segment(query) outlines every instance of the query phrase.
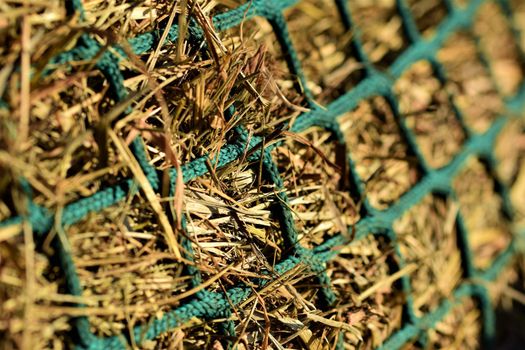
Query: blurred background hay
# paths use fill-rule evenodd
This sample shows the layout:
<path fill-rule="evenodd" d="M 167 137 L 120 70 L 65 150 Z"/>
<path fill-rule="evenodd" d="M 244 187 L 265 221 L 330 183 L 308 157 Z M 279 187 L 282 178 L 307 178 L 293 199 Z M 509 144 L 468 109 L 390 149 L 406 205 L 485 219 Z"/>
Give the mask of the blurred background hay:
<path fill-rule="evenodd" d="M 270 154 L 283 180 L 283 189 L 266 180 L 264 163 L 247 153 L 221 169 L 208 162 L 209 174 L 188 182 L 182 191 L 171 195 L 164 176 L 160 196 L 149 196 L 144 189 L 127 196 L 126 200 L 68 227 L 55 226 L 37 243 L 27 223 L 0 228 L 0 349 L 65 349 L 73 347 L 72 318 L 87 315 L 92 332 L 98 336 L 128 335 L 129 348 L 223 349 L 227 341 L 241 349 L 332 349 L 342 341 L 345 349 L 372 349 L 379 346 L 409 319 L 406 304 L 410 302 L 417 318 L 434 311 L 466 279 L 460 251 L 468 244 L 476 269 L 486 270 L 509 245 L 516 228 L 525 224 L 525 124 L 515 114 L 496 140 L 495 159 L 469 159 L 453 181 L 454 196 L 431 193 L 393 224 L 397 242 L 382 234 L 353 241 L 353 228 L 365 215 L 365 210 L 387 210 L 423 177 L 423 159 L 432 169 L 446 166 L 461 150 L 469 135 L 484 132 L 504 111 L 504 100 L 517 92 L 525 74 L 523 55 L 525 35 L 516 43 L 512 29 L 525 33 L 525 7 L 520 0 L 511 1 L 514 29 L 496 3 L 481 6 L 471 31 L 464 30 L 451 36 L 437 53 L 437 62 L 421 60 L 409 67 L 393 86 L 392 94 L 365 99 L 337 119 L 341 135 L 317 126 L 293 134 L 289 129 L 301 113 L 325 107 L 364 80 L 367 63 L 384 73 L 410 45 L 396 0 L 348 0 L 348 8 L 359 31 L 345 29 L 334 0 L 304 0 L 283 12 L 301 68 L 289 69 L 290 52 L 283 51 L 270 21 L 262 18 L 247 19 L 241 26 L 218 33 L 209 18 L 237 7 L 242 0 L 134 1 L 83 0 L 84 19 L 67 15 L 63 1 L 27 2 L 5 0 L 0 9 L 0 221 L 27 212 L 28 188 L 32 202 L 55 213 L 57 222 L 66 205 L 133 176 L 140 188 L 148 187 L 129 155 L 130 141 L 141 134 L 149 162 L 162 174 L 207 154 L 214 156 L 229 143 L 239 141 L 236 127 L 243 126 L 249 138 L 259 137 L 274 147 Z M 196 293 L 186 267 L 198 269 L 208 290 L 219 292 L 258 279 L 271 282 L 235 309 L 229 320 L 193 320 L 146 343 L 129 335 L 131 327 L 158 319 Z M 177 40 L 146 54 L 134 55 L 120 61 L 126 89 L 135 92 L 120 104 L 92 60 L 47 66 L 53 56 L 74 46 L 82 33 L 89 33 L 105 50 L 121 56 L 113 47 L 119 43 L 128 54 L 125 40 L 156 29 L 160 36 L 168 23 L 178 23 L 181 33 Z M 337 300 L 331 307 L 323 304 L 319 273 L 300 265 L 273 282 L 275 265 L 290 252 L 283 249 L 282 223 L 276 214 L 279 204 L 289 207 L 298 236 L 297 245 L 312 249 L 341 233 L 351 240 L 323 270 L 329 278 Z M 474 349 L 480 347 L 483 317 L 478 299 L 466 298 L 433 329 L 424 330 L 427 348 Z M 500 317 L 513 317 L 518 325 L 525 296 L 523 256 L 518 256 L 493 284 L 486 286 Z M 444 0 L 405 1 L 424 39 L 431 39 L 447 12 Z M 57 266 L 54 237 L 64 242 L 72 254 L 83 292 L 81 298 L 67 294 L 63 274 Z M 364 186 L 361 197 L 350 178 L 349 156 Z M 515 212 L 511 219 L 498 188 L 504 183 Z M 227 336 L 219 330 L 222 321 L 233 321 L 236 337 Z M 187 28 L 190 20 L 202 27 L 204 37 L 196 40 Z M 196 259 L 187 261 L 179 238 L 187 238 Z M 354 41 L 359 40 L 370 62 L 365 62 Z M 180 212 L 187 218 L 184 231 L 177 218 Z M 416 141 L 422 154 L 413 154 L 410 143 Z M 412 130 L 416 139 L 408 141 L 403 128 Z M 407 347 L 425 347 L 416 338 Z M 466 228 L 466 243 L 458 238 Z M 132 107 L 123 119 L 118 116 Z"/>

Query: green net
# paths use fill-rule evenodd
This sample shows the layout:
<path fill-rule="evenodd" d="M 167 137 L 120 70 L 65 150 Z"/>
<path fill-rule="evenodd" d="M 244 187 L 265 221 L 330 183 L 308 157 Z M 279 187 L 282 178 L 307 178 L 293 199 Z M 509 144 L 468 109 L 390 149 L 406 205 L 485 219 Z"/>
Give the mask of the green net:
<path fill-rule="evenodd" d="M 411 152 L 417 159 L 422 175 L 420 180 L 387 209 L 378 210 L 366 200 L 365 185 L 356 170 L 351 148 L 349 152 L 350 178 L 357 192 L 365 198 L 364 207 L 366 214 L 351 230 L 353 241 L 346 235 L 338 235 L 311 249 L 301 246 L 285 192 L 279 192 L 279 210 L 276 215 L 280 223 L 285 251 L 289 252 L 274 268 L 275 276 L 269 279 L 256 279 L 249 285 L 239 285 L 223 293 L 201 290 L 189 298 L 180 306 L 146 324 L 135 326 L 132 331 L 134 339 L 143 342 L 181 325 L 195 317 L 203 319 L 228 319 L 236 305 L 241 304 L 251 296 L 254 287 L 261 288 L 300 264 L 304 264 L 313 272 L 322 288 L 321 299 L 328 305 L 334 304 L 336 298 L 325 270 L 327 262 L 335 257 L 343 246 L 370 235 L 386 235 L 395 245 L 399 245 L 393 226 L 395 221 L 430 193 L 455 197 L 452 182 L 471 156 L 483 159 L 490 168 L 495 168 L 494 141 L 513 114 L 520 114 L 525 100 L 525 84 L 521 84 L 512 96 L 505 96 L 506 115 L 500 115 L 485 132 L 479 133 L 469 128 L 459 107 L 455 116 L 466 132 L 467 138 L 458 154 L 446 165 L 437 169 L 430 166 L 419 148 L 414 132 L 400 119 L 401 130 Z M 438 69 L 440 81 L 447 82 L 447 74 L 437 57 L 437 52 L 452 35 L 459 31 L 469 31 L 477 10 L 487 1 L 477 0 L 461 6 L 450 0 L 446 0 L 447 14 L 438 25 L 434 35 L 429 38 L 423 36 L 405 0 L 399 0 L 396 4 L 408 42 L 407 46 L 384 71 L 377 69 L 368 57 L 363 45 L 359 26 L 355 24 L 346 0 L 335 0 L 340 17 L 336 19 L 355 34 L 352 39 L 358 61 L 365 65 L 366 77 L 354 87 L 322 108 L 311 102 L 311 111 L 301 114 L 291 128 L 293 132 L 299 132 L 313 126 L 320 127 L 331 132 L 340 144 L 346 143 L 336 118 L 356 108 L 361 101 L 377 96 L 385 97 L 394 107 L 399 104 L 393 88 L 399 77 L 418 61 L 426 60 Z M 421 317 L 415 316 L 409 276 L 402 277 L 403 292 L 407 295 L 406 312 L 402 327 L 386 340 L 382 348 L 397 349 L 414 340 L 425 343 L 425 331 L 434 327 L 457 305 L 471 297 L 478 299 L 483 317 L 483 338 L 489 345 L 495 335 L 495 312 L 484 283 L 495 279 L 508 264 L 517 252 L 520 232 L 516 232 L 512 241 L 487 269 L 476 269 L 468 239 L 469 234 L 460 214 L 457 240 L 465 269 L 461 285 L 433 311 Z M 291 41 L 283 11 L 295 5 L 300 0 L 253 0 L 237 8 L 213 17 L 213 25 L 218 32 L 238 26 L 249 18 L 262 17 L 269 21 L 286 57 L 289 71 L 300 78 L 307 97 L 312 97 L 301 68 L 301 63 Z M 170 172 L 170 192 L 174 195 L 177 177 L 181 175 L 185 184 L 208 173 L 207 161 L 219 168 L 244 156 L 251 149 L 250 157 L 254 160 L 262 159 L 264 177 L 279 188 L 284 186 L 276 164 L 270 154 L 275 145 L 262 149 L 262 138 L 248 136 L 246 129 L 238 126 L 234 131 L 238 136 L 235 143 L 225 145 L 214 158 L 203 157 L 183 165 L 180 175 L 173 168 Z M 104 48 L 88 34 L 83 34 L 78 40 L 76 47 L 53 58 L 52 65 L 62 65 L 75 61 L 96 59 L 96 66 L 104 75 L 117 100 L 123 100 L 128 96 L 119 63 L 126 55 L 125 50 L 116 44 L 111 51 Z M 92 212 L 100 211 L 125 199 L 136 187 L 134 180 L 130 179 L 115 186 L 106 188 L 91 196 L 67 205 L 60 216 L 60 225 L 67 226 L 78 222 Z M 78 348 L 93 349 L 119 349 L 127 347 L 127 335 L 100 338 L 91 332 L 87 316 L 74 319 Z M 27 217 L 15 217 L 4 222 L 1 226 L 29 221 L 36 237 L 43 237 L 55 224 L 55 215 L 42 207 L 30 202 Z M 72 257 L 59 241 L 55 238 L 58 255 L 69 293 L 81 297 L 82 289 Z M 143 143 L 139 136 L 131 145 L 133 153 L 154 190 L 160 191 L 160 173 L 148 163 Z M 137 56 L 152 50 L 159 44 L 164 29 L 143 34 L 129 40 L 129 47 Z M 513 210 L 507 187 L 495 177 L 496 188 L 504 203 L 505 212 L 512 217 Z M 200 273 L 195 267 L 187 266 L 187 273 L 192 276 L 192 287 L 198 287 L 202 283 Z M 194 40 L 204 40 L 202 31 L 196 23 L 191 22 L 189 31 Z M 176 42 L 178 37 L 178 25 L 173 25 L 167 32 L 165 43 Z M 508 1 L 502 0 L 497 2 L 513 26 L 512 11 Z M 187 254 L 186 259 L 192 260 L 192 248 L 189 239 L 182 237 L 180 242 Z M 80 0 L 68 2 L 68 11 L 84 13 Z M 227 334 L 236 335 L 232 321 L 225 321 L 221 326 Z M 342 336 L 337 346 L 344 348 Z M 515 40 L 519 41 L 519 33 L 514 30 Z M 404 267 L 401 259 L 399 270 Z"/>

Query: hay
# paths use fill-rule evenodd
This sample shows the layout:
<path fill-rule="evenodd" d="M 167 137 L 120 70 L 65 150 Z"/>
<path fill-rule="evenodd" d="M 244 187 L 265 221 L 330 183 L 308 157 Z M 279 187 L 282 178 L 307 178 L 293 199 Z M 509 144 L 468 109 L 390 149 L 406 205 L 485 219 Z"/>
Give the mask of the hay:
<path fill-rule="evenodd" d="M 357 222 L 360 217 L 360 203 L 351 197 L 349 184 L 346 178 L 347 174 L 347 167 L 344 146 L 335 141 L 330 132 L 319 128 L 310 128 L 293 137 L 288 137 L 283 145 L 278 147 L 272 152 L 281 175 L 290 201 L 289 206 L 294 215 L 295 225 L 299 234 L 299 243 L 306 247 L 311 248 L 322 243 L 337 233 L 346 234 L 349 227 Z"/>
<path fill-rule="evenodd" d="M 0 348 L 70 348 L 72 317 L 85 314 L 96 336 L 130 334 L 131 327 L 157 319 L 195 293 L 184 266 L 195 266 L 202 276 L 202 287 L 218 292 L 255 279 L 271 279 L 276 262 L 289 253 L 283 250 L 282 228 L 274 209 L 281 203 L 277 191 L 286 192 L 301 245 L 312 249 L 335 234 L 344 233 L 361 219 L 363 200 L 349 182 L 347 151 L 351 154 L 371 205 L 379 209 L 386 209 L 419 180 L 419 167 L 399 129 L 397 117 L 405 117 L 431 167 L 441 167 L 456 154 L 465 137 L 436 73 L 427 61 L 415 64 L 395 85 L 401 116 L 396 116 L 389 100 L 379 96 L 365 101 L 339 119 L 346 145 L 338 144 L 330 131 L 314 127 L 295 135 L 280 128 L 308 110 L 300 80 L 292 72 L 269 21 L 258 18 L 244 22 L 241 26 L 218 34 L 208 18 L 239 5 L 241 0 L 214 0 L 182 1 L 84 1 L 85 20 L 67 17 L 61 1 L 29 2 L 10 1 L 0 4 L 0 42 L 0 95 L 8 108 L 0 108 L 0 221 L 26 211 L 25 194 L 18 179 L 25 178 L 33 190 L 32 201 L 60 216 L 65 205 L 133 176 L 142 190 L 117 205 L 87 217 L 70 227 L 55 227 L 43 239 L 42 250 L 35 250 L 29 228 L 15 226 L 0 229 Z M 331 308 L 323 304 L 317 275 L 301 264 L 233 309 L 236 337 L 230 340 L 218 329 L 224 320 L 193 320 L 140 345 L 144 349 L 168 348 L 221 349 L 226 338 L 243 348 L 291 348 L 332 349 L 342 336 L 347 348 L 371 349 L 380 345 L 402 325 L 407 297 L 401 290 L 401 277 L 411 280 L 417 316 L 428 313 L 457 286 L 461 273 L 455 237 L 456 203 L 431 195 L 395 224 L 407 265 L 401 269 L 392 244 L 382 237 L 369 236 L 344 248 L 323 272 L 330 276 L 337 301 Z M 290 35 L 315 102 L 324 106 L 362 81 L 365 73 L 350 40 L 360 38 L 372 63 L 385 70 L 409 44 L 394 0 L 348 2 L 360 33 L 345 30 L 333 1 L 307 0 L 284 12 Z M 161 185 L 162 196 L 156 196 L 129 152 L 130 141 L 141 134 L 151 164 L 162 173 L 207 154 L 215 155 L 227 143 L 239 141 L 235 128 L 242 125 L 250 137 L 261 136 L 266 144 L 282 141 L 271 153 L 285 185 L 281 190 L 261 178 L 261 163 L 242 159 L 220 169 L 209 163 L 210 174 L 191 181 L 170 198 L 165 176 Z M 469 33 L 451 38 L 438 55 L 451 82 L 446 85 L 471 129 L 483 132 L 503 107 Z M 509 243 L 508 223 L 493 209 L 501 206 L 487 174 L 477 165 L 458 176 L 456 190 L 478 268 L 485 268 Z M 87 32 L 111 54 L 123 56 L 110 46 L 120 44 L 129 56 L 119 63 L 127 90 L 135 92 L 120 105 L 92 61 L 73 62 L 42 74 L 50 57 L 73 47 L 80 35 Z M 514 92 L 522 73 L 515 50 L 506 55 L 490 55 L 500 45 L 485 27 L 494 25 L 506 46 L 510 40 L 499 15 L 494 19 L 482 14 L 477 29 L 492 67 L 501 82 L 500 90 Z M 472 347 L 479 333 L 478 314 L 471 302 L 427 333 L 433 347 Z M 83 292 L 82 298 L 66 295 L 62 273 L 56 266 L 51 238 L 58 236 L 71 251 Z M 500 143 L 501 177 L 512 186 L 511 199 L 519 206 L 523 193 L 520 151 Z M 179 38 L 144 55 L 131 55 L 124 41 L 155 29 L 165 39 L 169 33 L 161 29 L 174 22 L 182 28 Z M 431 36 L 445 13 L 439 1 L 407 2 L 424 37 Z M 186 250 L 178 243 L 183 235 L 190 240 L 196 261 L 185 261 Z M 204 29 L 198 38 L 184 29 L 190 17 Z M 521 144 L 521 136 L 507 129 L 509 144 Z M 177 229 L 181 212 L 187 219 L 186 231 Z M 501 284 L 515 281 L 516 273 L 510 271 Z M 131 347 L 138 348 L 137 339 L 129 337 Z M 131 112 L 120 118 L 129 105 Z"/>
<path fill-rule="evenodd" d="M 484 269 L 491 265 L 494 260 L 508 245 L 511 239 L 511 233 L 508 220 L 505 216 L 502 205 L 502 198 L 494 191 L 494 181 L 486 169 L 485 165 L 477 159 L 471 158 L 466 165 L 455 178 L 453 184 L 460 206 L 460 211 L 462 215 L 468 231 L 468 238 L 474 261 L 474 266 L 480 269 Z"/>
<path fill-rule="evenodd" d="M 427 61 L 418 61 L 395 82 L 394 89 L 398 98 L 400 111 L 404 117 L 408 126 L 416 136 L 416 140 L 427 162 L 433 167 L 440 167 L 448 164 L 455 154 L 461 149 L 465 136 L 446 91 L 434 73 L 431 64 Z"/>
<path fill-rule="evenodd" d="M 525 125 L 520 119 L 516 119 L 509 122 L 498 137 L 495 146 L 495 154 L 498 164 L 496 169 L 499 177 L 504 184 L 508 186 L 510 199 L 512 203 L 514 211 L 514 215 L 513 220 L 516 226 L 521 226 L 525 221 L 525 204 L 523 200 L 525 193 Z"/>
<path fill-rule="evenodd" d="M 325 105 L 354 87 L 364 76 L 363 65 L 358 62 L 355 50 L 351 41 L 354 35 L 351 31 L 345 29 L 340 14 L 337 10 L 335 2 L 331 2 L 320 0 L 306 0 L 289 9 L 284 13 L 289 29 L 292 42 L 296 51 L 307 81 L 307 85 L 318 103 Z"/>
<path fill-rule="evenodd" d="M 438 52 L 438 59 L 443 64 L 447 80 L 447 90 L 460 110 L 466 126 L 476 132 L 484 132 L 502 111 L 503 106 L 501 97 L 499 96 L 496 88 L 493 83 L 489 72 L 482 61 L 479 57 L 475 40 L 471 34 L 467 32 L 460 32 L 453 35 L 446 41 L 444 45 Z"/>
<path fill-rule="evenodd" d="M 402 20 L 396 8 L 396 0 L 390 0 L 373 1 L 369 0 L 357 0 L 348 2 L 349 7 L 356 25 L 360 28 L 361 36 L 361 42 L 369 60 L 380 68 L 385 69 L 391 64 L 408 45 L 408 40 L 405 35 Z"/>
<path fill-rule="evenodd" d="M 445 18 L 448 13 L 447 7 L 445 1 L 439 0 L 425 0 L 421 1 L 415 0 L 408 0 L 407 3 L 409 9 L 410 9 L 416 25 L 420 32 L 425 37 L 430 37 L 434 34 L 437 27 Z"/>
<path fill-rule="evenodd" d="M 356 164 L 356 169 L 361 179 L 365 183 L 366 193 L 371 204 L 378 209 L 385 209 L 394 202 L 404 193 L 417 182 L 419 175 L 415 158 L 408 153 L 408 149 L 394 117 L 393 111 L 386 99 L 382 97 L 375 97 L 371 99 L 361 102 L 354 111 L 344 114 L 338 119 L 346 141 L 348 151 Z"/>
<path fill-rule="evenodd" d="M 394 228 L 400 243 L 400 250 L 407 264 L 416 264 L 418 269 L 410 276 L 412 290 L 414 298 L 414 308 L 416 315 L 420 317 L 434 310 L 445 299 L 449 299 L 462 278 L 461 255 L 456 242 L 457 238 L 456 219 L 458 207 L 454 202 L 434 195 L 429 195 L 419 204 L 414 207 L 394 224 Z"/>
<path fill-rule="evenodd" d="M 479 10 L 474 26 L 474 33 L 479 37 L 482 50 L 488 59 L 492 72 L 500 90 L 505 96 L 510 96 L 515 94 L 524 77 L 525 69 L 523 58 L 520 54 L 511 28 L 508 23 L 507 19 L 498 5 L 494 3 L 485 3 Z"/>
<path fill-rule="evenodd" d="M 438 323 L 435 330 L 428 330 L 429 348 L 442 349 L 479 349 L 482 329 L 482 321 L 478 303 L 475 299 L 471 298 L 458 299 L 459 304 L 453 308 L 452 312 L 446 316 L 442 321 Z"/>

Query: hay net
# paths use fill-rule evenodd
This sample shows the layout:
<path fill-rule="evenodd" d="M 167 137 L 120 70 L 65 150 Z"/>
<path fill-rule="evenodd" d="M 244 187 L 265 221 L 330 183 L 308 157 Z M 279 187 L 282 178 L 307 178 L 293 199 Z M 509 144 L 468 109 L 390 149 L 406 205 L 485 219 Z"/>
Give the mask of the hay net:
<path fill-rule="evenodd" d="M 182 304 L 148 323 L 136 326 L 131 331 L 134 338 L 143 341 L 150 340 L 197 317 L 203 319 L 225 319 L 223 326 L 225 334 L 235 335 L 230 318 L 236 305 L 242 304 L 252 295 L 254 289 L 261 289 L 280 276 L 303 264 L 314 273 L 321 287 L 320 295 L 326 305 L 333 305 L 337 299 L 325 270 L 327 262 L 334 258 L 343 247 L 372 235 L 385 236 L 400 250 L 393 224 L 430 193 L 454 197 L 453 180 L 471 157 L 482 158 L 493 175 L 495 164 L 494 143 L 500 132 L 514 115 L 521 112 L 525 98 L 525 85 L 520 81 L 510 94 L 500 88 L 505 104 L 504 112 L 493 119 L 483 132 L 479 132 L 466 123 L 469 117 L 459 108 L 454 108 L 455 117 L 466 133 L 465 141 L 455 156 L 438 168 L 431 167 L 420 149 L 415 132 L 400 119 L 400 130 L 422 176 L 393 203 L 378 210 L 367 198 L 365 182 L 357 171 L 352 148 L 348 147 L 348 176 L 356 193 L 364 199 L 361 219 L 346 232 L 336 235 L 312 248 L 301 245 L 286 193 L 279 192 L 280 205 L 275 214 L 280 223 L 284 256 L 274 265 L 272 278 L 252 280 L 250 285 L 240 284 L 224 292 L 201 290 L 184 300 Z M 395 5 L 401 19 L 406 43 L 400 47 L 399 54 L 384 67 L 378 68 L 372 53 L 364 47 L 360 28 L 346 0 L 334 0 L 339 13 L 336 19 L 354 33 L 351 42 L 357 61 L 364 66 L 365 77 L 353 87 L 328 103 L 325 109 L 315 103 L 290 36 L 283 11 L 298 4 L 301 0 L 255 0 L 212 17 L 213 27 L 220 32 L 239 26 L 245 21 L 257 17 L 268 19 L 287 59 L 288 70 L 299 78 L 304 93 L 308 98 L 310 109 L 295 120 L 289 131 L 299 132 L 314 126 L 331 131 L 333 143 L 346 144 L 338 118 L 357 107 L 361 101 L 377 96 L 383 96 L 394 109 L 400 109 L 399 97 L 394 91 L 397 80 L 417 62 L 423 60 L 430 62 L 443 83 L 450 79 L 437 56 L 438 52 L 452 36 L 461 31 L 469 31 L 479 8 L 490 1 L 476 0 L 460 4 L 451 0 L 444 1 L 447 11 L 431 36 L 424 35 L 405 1 L 399 0 Z M 414 340 L 425 342 L 425 330 L 433 328 L 457 305 L 472 297 L 479 301 L 483 322 L 483 339 L 489 343 L 495 336 L 495 315 L 485 284 L 496 278 L 517 252 L 518 232 L 488 266 L 481 269 L 477 267 L 469 242 L 468 226 L 460 223 L 457 240 L 461 255 L 464 277 L 460 285 L 432 311 L 422 316 L 415 315 L 410 280 L 406 275 L 401 278 L 403 291 L 407 297 L 402 327 L 393 333 L 381 346 L 386 349 L 400 348 Z M 87 32 L 80 36 L 75 47 L 52 58 L 53 65 L 96 58 L 96 69 L 101 70 L 117 101 L 123 101 L 129 96 L 119 64 L 131 49 L 136 56 L 156 49 L 163 32 L 165 42 L 177 43 L 179 27 L 175 23 L 170 27 L 142 34 L 129 40 L 127 47 L 116 45 L 107 50 Z M 174 168 L 169 171 L 170 195 L 175 195 L 178 175 L 186 183 L 209 173 L 210 165 L 219 168 L 244 157 L 262 161 L 264 178 L 279 189 L 284 186 L 281 174 L 270 153 L 278 144 L 262 148 L 263 139 L 249 134 L 245 127 L 235 127 L 236 141 L 225 146 L 212 157 L 201 157 L 181 166 L 180 175 Z M 97 212 L 123 201 L 137 187 L 132 178 L 65 206 L 60 216 L 30 201 L 26 215 L 11 218 L 0 224 L 4 227 L 28 221 L 36 238 L 45 236 L 56 223 L 57 216 L 63 227 L 79 222 L 90 213 Z M 101 337 L 92 333 L 87 316 L 74 319 L 78 348 L 95 349 L 126 349 L 126 336 Z M 83 292 L 70 251 L 56 238 L 59 263 L 65 276 L 69 294 L 81 296 Z M 152 188 L 159 193 L 161 188 L 161 173 L 150 164 L 140 135 L 131 144 L 131 150 Z M 503 201 L 504 211 L 512 217 L 513 209 L 506 184 L 497 181 L 496 189 Z M 510 1 L 502 0 L 495 2 L 502 10 L 511 26 L 515 26 Z M 201 272 L 189 264 L 186 269 L 195 288 L 202 284 Z M 194 41 L 204 40 L 204 33 L 197 23 L 190 21 L 189 32 Z M 191 241 L 182 234 L 179 243 L 184 249 L 184 258 L 193 261 Z M 81 0 L 67 1 L 67 10 L 82 17 L 84 12 Z M 517 43 L 520 35 L 516 28 L 513 32 Z M 344 348 L 342 337 L 337 347 Z M 401 259 L 399 271 L 404 267 Z M 230 108 L 230 116 L 236 112 Z"/>

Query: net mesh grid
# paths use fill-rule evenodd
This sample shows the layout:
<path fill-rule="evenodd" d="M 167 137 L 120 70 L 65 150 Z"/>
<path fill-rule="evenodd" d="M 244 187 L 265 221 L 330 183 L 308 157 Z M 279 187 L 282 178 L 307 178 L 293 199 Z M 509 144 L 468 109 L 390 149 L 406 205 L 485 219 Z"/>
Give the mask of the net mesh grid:
<path fill-rule="evenodd" d="M 362 101 L 377 96 L 385 97 L 398 117 L 398 100 L 392 89 L 397 79 L 416 62 L 426 60 L 432 64 L 440 81 L 447 82 L 446 72 L 437 58 L 437 52 L 451 35 L 461 30 L 469 31 L 478 9 L 488 0 L 473 0 L 461 8 L 451 0 L 443 0 L 449 12 L 429 39 L 421 34 L 405 0 L 396 1 L 397 10 L 402 19 L 409 45 L 390 66 L 387 71 L 379 71 L 368 59 L 361 42 L 359 27 L 355 26 L 346 0 L 334 0 L 342 22 L 346 28 L 355 32 L 352 44 L 356 47 L 357 59 L 365 66 L 366 76 L 361 82 L 322 109 L 314 103 L 301 68 L 301 64 L 291 41 L 283 11 L 297 4 L 301 0 L 254 0 L 213 17 L 213 25 L 218 32 L 230 29 L 253 17 L 262 17 L 270 22 L 280 45 L 286 55 L 289 71 L 299 77 L 312 110 L 299 116 L 291 128 L 291 132 L 299 132 L 313 126 L 324 128 L 332 133 L 335 142 L 346 143 L 336 119 L 344 113 L 351 111 Z M 421 176 L 419 181 L 386 210 L 376 210 L 366 199 L 364 183 L 356 171 L 350 148 L 348 158 L 350 177 L 356 191 L 364 198 L 364 216 L 351 230 L 356 241 L 370 235 L 385 235 L 393 244 L 399 259 L 398 270 L 404 266 L 393 228 L 393 222 L 431 193 L 455 198 L 451 183 L 472 156 L 482 159 L 487 165 L 496 184 L 495 189 L 502 198 L 504 211 L 510 217 L 513 211 L 507 187 L 494 176 L 497 162 L 494 152 L 495 139 L 508 121 L 521 113 L 525 100 L 525 85 L 522 81 L 515 95 L 504 97 L 506 115 L 500 115 L 484 133 L 476 133 L 465 124 L 460 108 L 455 108 L 456 116 L 467 136 L 460 150 L 447 165 L 437 169 L 430 167 L 421 153 L 412 130 L 399 118 L 401 132 L 411 152 L 417 159 Z M 413 341 L 426 342 L 426 330 L 431 329 L 466 298 L 475 297 L 482 312 L 483 341 L 490 345 L 495 335 L 495 312 L 484 283 L 494 280 L 518 252 L 519 240 L 525 233 L 521 228 L 515 229 L 511 243 L 493 262 L 489 268 L 482 270 L 475 269 L 468 239 L 468 233 L 460 212 L 458 218 L 457 240 L 461 253 L 464 277 L 451 298 L 443 300 L 437 308 L 421 317 L 415 316 L 409 276 L 401 277 L 402 290 L 407 296 L 403 325 L 382 344 L 381 349 L 397 349 Z M 321 286 L 321 300 L 329 306 L 335 301 L 335 295 L 330 286 L 330 280 L 325 271 L 326 262 L 336 256 L 340 247 L 352 243 L 347 234 L 340 234 L 311 249 L 300 245 L 285 191 L 277 191 L 281 203 L 277 214 L 282 232 L 284 248 L 289 252 L 274 268 L 275 279 L 300 264 L 308 266 Z M 196 317 L 208 320 L 229 318 L 235 305 L 242 304 L 252 293 L 252 286 L 240 285 L 223 293 L 201 290 L 170 311 L 146 324 L 135 326 L 132 331 L 138 343 L 151 339 Z M 89 197 L 81 199 L 66 206 L 60 217 L 28 200 L 27 215 L 10 218 L 0 226 L 29 222 L 37 239 L 45 235 L 57 221 L 64 227 L 80 221 L 90 213 L 115 205 L 137 190 L 136 182 L 131 178 L 117 185 L 106 188 Z M 262 158 L 264 176 L 279 188 L 283 188 L 283 181 L 271 156 L 274 145 L 261 150 L 263 142 L 261 138 L 251 136 L 241 126 L 234 129 L 238 136 L 235 143 L 224 146 L 216 156 L 199 158 L 181 166 L 183 180 L 185 184 L 208 173 L 207 160 L 219 168 L 243 156 L 247 150 L 253 151 L 250 156 L 253 160 Z M 87 33 L 79 38 L 76 47 L 53 58 L 50 67 L 98 57 L 96 68 L 103 73 L 117 101 L 125 100 L 127 93 L 118 63 L 126 57 L 125 51 L 117 45 L 107 51 Z M 78 349 L 123 349 L 127 347 L 129 334 L 102 338 L 91 333 L 88 317 L 77 317 L 74 321 Z M 81 296 L 82 289 L 72 257 L 57 237 L 55 245 L 69 294 Z M 132 151 L 154 190 L 160 192 L 159 172 L 149 164 L 142 141 L 139 136 L 131 144 Z M 134 54 L 139 55 L 155 49 L 163 32 L 157 31 L 142 34 L 128 41 Z M 520 34 L 513 22 L 512 11 L 508 0 L 495 0 L 505 15 L 518 43 Z M 66 4 L 70 14 L 77 12 L 83 18 L 82 0 L 71 0 Z M 203 283 L 198 269 L 187 265 L 187 273 L 192 276 L 192 286 L 196 287 Z M 178 28 L 176 24 L 167 29 L 166 42 L 177 42 Z M 225 321 L 219 326 L 227 335 L 236 335 L 232 321 Z M 180 244 L 185 248 L 186 259 L 192 260 L 191 242 L 182 236 Z M 201 29 L 194 22 L 189 28 L 190 36 L 203 40 Z M 174 195 L 177 171 L 170 169 L 170 192 Z M 252 285 L 261 287 L 273 280 L 254 280 Z M 480 57 L 490 72 L 491 66 L 479 49 Z M 343 338 L 339 337 L 338 348 L 343 348 Z"/>

